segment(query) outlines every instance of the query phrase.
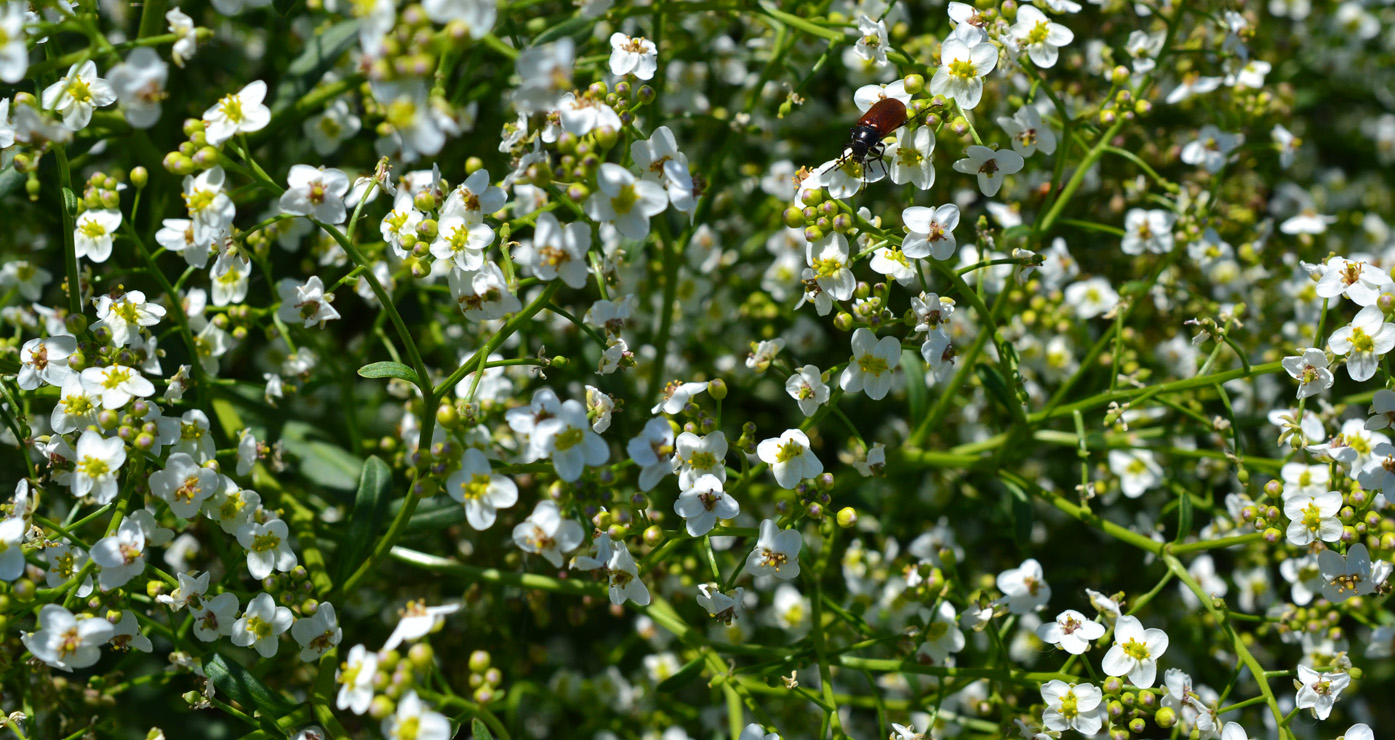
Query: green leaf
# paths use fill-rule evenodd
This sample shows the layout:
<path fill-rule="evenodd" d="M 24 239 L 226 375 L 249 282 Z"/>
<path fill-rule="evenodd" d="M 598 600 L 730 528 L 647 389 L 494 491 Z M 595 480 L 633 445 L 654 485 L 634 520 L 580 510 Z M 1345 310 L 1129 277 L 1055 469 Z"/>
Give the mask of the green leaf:
<path fill-rule="evenodd" d="M 243 666 L 215 652 L 204 661 L 205 672 L 218 691 L 236 701 L 244 707 L 274 718 L 290 713 L 296 707 L 293 703 L 285 699 L 265 685 Z"/>
<path fill-rule="evenodd" d="M 691 660 L 676 672 L 659 683 L 655 688 L 662 693 L 672 693 L 684 688 L 693 682 L 701 673 L 704 662 L 703 656 L 699 655 Z"/>
<path fill-rule="evenodd" d="M 70 188 L 64 187 L 61 190 L 65 209 L 69 215 L 77 216 L 78 201 L 74 192 Z"/>
<path fill-rule="evenodd" d="M 906 389 L 908 398 L 909 422 L 913 427 L 923 419 L 928 410 L 928 391 L 925 381 L 926 369 L 920 354 L 913 350 L 903 350 L 901 364 L 906 375 Z"/>
<path fill-rule="evenodd" d="M 478 718 L 473 718 L 471 725 L 471 731 L 473 736 L 473 740 L 494 740 L 494 737 L 487 728 L 483 721 Z"/>
<path fill-rule="evenodd" d="M 1013 522 L 1013 536 L 1016 543 L 1021 547 L 1029 546 L 1034 520 L 1034 510 L 1030 495 L 1019 486 L 1010 481 L 1002 481 L 1010 493 L 1010 512 Z"/>
<path fill-rule="evenodd" d="M 595 20 L 578 14 L 560 23 L 549 27 L 533 38 L 531 48 L 556 41 L 564 37 L 580 38 L 590 34 L 592 28 L 595 24 Z"/>
<path fill-rule="evenodd" d="M 1183 542 L 1189 535 L 1191 531 L 1193 519 L 1193 506 L 1190 493 L 1183 489 L 1179 489 L 1178 526 L 1178 531 L 1174 541 L 1179 543 Z"/>
<path fill-rule="evenodd" d="M 1019 224 L 1019 225 L 1007 228 L 1002 232 L 1001 241 L 1005 242 L 1009 240 L 1018 239 L 1024 239 L 1031 235 L 1032 231 L 1032 227 L 1025 224 Z"/>
<path fill-rule="evenodd" d="M 283 426 L 281 441 L 285 451 L 300 459 L 299 470 L 307 479 L 327 488 L 346 491 L 356 491 L 363 460 L 338 445 L 323 440 L 323 431 L 301 421 L 290 421 Z"/>
<path fill-rule="evenodd" d="M 273 112 L 278 112 L 288 107 L 312 90 L 322 77 L 357 40 L 358 19 L 351 19 L 335 24 L 308 41 L 305 49 L 287 68 L 281 77 L 270 106 Z M 299 0 L 276 0 L 278 12 L 282 5 L 292 6 Z"/>
<path fill-rule="evenodd" d="M 362 466 L 353 510 L 345 530 L 345 537 L 341 544 L 339 558 L 339 581 L 344 580 L 360 566 L 376 537 L 388 521 L 385 515 L 391 494 L 393 481 L 391 468 L 378 456 L 370 456 Z"/>
<path fill-rule="evenodd" d="M 465 521 L 465 508 L 450 498 L 442 502 L 422 501 L 406 526 L 405 533 L 418 533 L 442 530 L 459 524 Z M 403 498 L 392 502 L 390 516 L 395 516 L 401 505 Z"/>
<path fill-rule="evenodd" d="M 368 364 L 362 367 L 357 371 L 359 376 L 372 379 L 381 378 L 398 378 L 416 384 L 417 380 L 417 375 L 411 368 L 404 364 L 390 361 L 383 361 Z"/>
<path fill-rule="evenodd" d="M 1016 403 L 1014 395 L 1010 390 L 1001 372 L 995 367 L 986 363 L 980 363 L 975 366 L 975 370 L 988 394 L 1002 405 L 1005 410 L 1011 412 L 1012 408 L 1011 404 Z"/>

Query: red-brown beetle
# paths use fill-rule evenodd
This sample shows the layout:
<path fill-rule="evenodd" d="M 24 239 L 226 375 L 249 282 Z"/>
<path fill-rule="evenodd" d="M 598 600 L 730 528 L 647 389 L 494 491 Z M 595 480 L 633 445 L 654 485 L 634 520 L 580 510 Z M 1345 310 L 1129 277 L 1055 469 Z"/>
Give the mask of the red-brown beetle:
<path fill-rule="evenodd" d="M 883 160 L 885 145 L 881 140 L 908 122 L 906 105 L 898 99 L 889 97 L 879 100 L 869 108 L 852 129 L 848 146 L 851 151 L 840 162 L 850 159 L 859 164 L 865 164 L 868 159 L 881 163 L 885 171 L 885 164 Z"/>

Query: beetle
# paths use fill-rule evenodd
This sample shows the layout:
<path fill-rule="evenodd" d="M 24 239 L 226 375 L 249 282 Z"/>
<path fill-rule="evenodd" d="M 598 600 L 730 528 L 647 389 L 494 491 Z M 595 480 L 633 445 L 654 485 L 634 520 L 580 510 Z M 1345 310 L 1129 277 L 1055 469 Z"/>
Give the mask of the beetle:
<path fill-rule="evenodd" d="M 881 164 L 885 172 L 885 164 L 883 160 L 885 145 L 881 140 L 907 123 L 907 110 L 905 104 L 898 99 L 889 97 L 880 99 L 868 109 L 851 130 L 848 147 L 851 151 L 840 160 L 839 164 L 850 159 L 859 164 L 865 164 L 869 158 Z"/>

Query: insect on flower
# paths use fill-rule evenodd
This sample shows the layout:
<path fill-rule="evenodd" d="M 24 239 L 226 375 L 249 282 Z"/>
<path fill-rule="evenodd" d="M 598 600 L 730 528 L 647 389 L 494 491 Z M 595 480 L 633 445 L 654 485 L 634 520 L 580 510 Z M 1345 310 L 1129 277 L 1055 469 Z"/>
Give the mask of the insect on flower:
<path fill-rule="evenodd" d="M 884 97 L 874 103 L 851 129 L 846 152 L 832 163 L 827 171 L 837 170 L 849 162 L 866 167 L 870 161 L 880 164 L 885 177 L 888 172 L 884 157 L 886 145 L 882 140 L 907 124 L 916 114 L 908 115 L 907 105 L 900 99 L 893 97 Z M 860 179 L 860 173 L 850 177 Z"/>

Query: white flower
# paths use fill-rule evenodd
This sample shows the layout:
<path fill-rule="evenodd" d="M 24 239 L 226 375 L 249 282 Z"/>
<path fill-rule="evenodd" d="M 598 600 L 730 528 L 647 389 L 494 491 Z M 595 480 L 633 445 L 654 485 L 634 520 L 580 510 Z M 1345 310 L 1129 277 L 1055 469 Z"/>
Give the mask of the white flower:
<path fill-rule="evenodd" d="M 1060 680 L 1052 680 L 1042 686 L 1041 694 L 1047 706 L 1043 713 L 1042 721 L 1046 729 L 1059 732 L 1072 729 L 1084 735 L 1095 735 L 1103 724 L 1102 702 L 1103 694 L 1099 688 L 1091 684 L 1069 684 Z"/>
<path fill-rule="evenodd" d="M 438 259 L 449 261 L 454 269 L 463 272 L 470 272 L 478 270 L 484 265 L 484 250 L 494 241 L 495 233 L 491 227 L 477 221 L 472 221 L 464 213 L 447 215 L 440 219 L 437 235 L 430 246 L 431 254 Z"/>
<path fill-rule="evenodd" d="M 69 483 L 72 494 L 77 497 L 91 496 L 100 506 L 109 503 L 116 498 L 118 487 L 116 474 L 126 459 L 125 443 L 119 437 L 103 438 L 99 432 L 87 428 L 79 438 L 75 448 L 76 466 Z"/>
<path fill-rule="evenodd" d="M 192 631 L 199 640 L 206 642 L 216 641 L 219 637 L 232 635 L 239 604 L 237 596 L 231 593 L 223 593 L 208 599 L 204 599 L 201 607 L 190 611 L 194 618 Z"/>
<path fill-rule="evenodd" d="M 333 648 L 338 645 L 342 638 L 342 631 L 338 624 L 334 607 L 331 603 L 325 602 L 319 604 L 315 613 L 310 617 L 297 620 L 291 627 L 292 636 L 302 648 L 299 657 L 304 662 L 316 661 Z"/>
<path fill-rule="evenodd" d="M 1196 139 L 1183 146 L 1180 153 L 1180 159 L 1185 163 L 1201 167 L 1211 174 L 1216 174 L 1226 165 L 1230 153 L 1244 141 L 1242 136 L 1221 131 L 1215 125 L 1207 124 L 1201 128 Z"/>
<path fill-rule="evenodd" d="M 1368 550 L 1364 544 L 1358 543 L 1349 548 L 1345 556 L 1329 549 L 1318 553 L 1317 560 L 1321 576 L 1321 592 L 1324 598 L 1335 604 L 1340 603 L 1354 596 L 1360 596 L 1372 593 L 1378 584 L 1373 576 L 1372 565 Z"/>
<path fill-rule="evenodd" d="M 983 82 L 982 78 L 992 71 L 997 64 L 998 48 L 990 43 L 980 43 L 971 47 L 958 37 L 951 37 L 942 44 L 941 63 L 932 78 L 929 89 L 931 95 L 942 95 L 955 101 L 961 109 L 968 110 L 976 107 L 982 97 Z"/>
<path fill-rule="evenodd" d="M 641 241 L 649 235 L 649 218 L 662 212 L 668 206 L 668 197 L 662 184 L 651 180 L 636 178 L 631 172 L 617 164 L 607 162 L 601 164 L 598 176 L 598 192 L 592 194 L 585 203 L 585 212 L 592 219 L 613 224 L 626 239 Z"/>
<path fill-rule="evenodd" d="M 1005 176 L 1021 171 L 1024 165 L 1023 157 L 1012 151 L 996 151 L 985 146 L 970 145 L 966 151 L 966 156 L 954 163 L 953 167 L 956 171 L 966 174 L 976 174 L 979 188 L 984 196 L 993 197 L 999 192 Z M 1024 6 L 1025 10 L 1033 6 Z"/>
<path fill-rule="evenodd" d="M 347 217 L 344 199 L 350 188 L 349 177 L 340 170 L 332 168 L 314 167 L 302 164 L 291 165 L 287 178 L 288 187 L 279 200 L 279 207 L 283 213 L 309 217 L 328 224 L 335 225 L 343 223 Z"/>
<path fill-rule="evenodd" d="M 1296 694 L 1295 705 L 1296 709 L 1310 709 L 1317 720 L 1326 720 L 1341 692 L 1350 684 L 1351 678 L 1347 673 L 1339 671 L 1319 673 L 1304 665 L 1298 665 L 1297 670 L 1301 687 Z"/>
<path fill-rule="evenodd" d="M 201 604 L 210 582 L 211 574 L 207 571 L 198 576 L 195 572 L 177 573 L 178 587 L 167 594 L 160 594 L 156 596 L 156 602 L 169 606 L 174 611 L 179 611 L 188 606 L 192 609 L 192 605 Z"/>
<path fill-rule="evenodd" d="M 165 308 L 147 302 L 144 293 L 140 291 L 131 291 L 115 297 L 108 295 L 99 296 L 96 300 L 96 311 L 99 320 L 92 325 L 91 329 L 105 328 L 110 332 L 112 343 L 116 346 L 128 346 L 137 335 L 141 327 L 155 326 L 165 314 Z"/>
<path fill-rule="evenodd" d="M 164 469 L 150 475 L 149 482 L 151 493 L 168 503 L 173 513 L 182 519 L 191 520 L 200 512 L 203 502 L 219 490 L 222 486 L 222 477 L 214 470 L 199 466 L 188 453 L 178 452 L 169 456 Z"/>
<path fill-rule="evenodd" d="M 1174 240 L 1172 229 L 1177 217 L 1170 212 L 1158 209 L 1146 210 L 1136 208 L 1127 211 L 1124 225 L 1126 233 L 1122 240 L 1121 248 L 1124 253 L 1133 256 L 1141 255 L 1145 251 L 1160 254 L 1173 250 Z"/>
<path fill-rule="evenodd" d="M 172 58 L 177 66 L 182 68 L 187 60 L 193 57 L 197 50 L 197 37 L 196 28 L 190 17 L 177 8 L 168 11 L 165 16 L 169 26 L 169 31 L 174 34 L 177 38 L 171 50 Z"/>
<path fill-rule="evenodd" d="M 1356 304 L 1363 307 L 1374 306 L 1382 293 L 1392 282 L 1390 275 L 1384 270 L 1363 261 L 1353 261 L 1337 256 L 1329 260 L 1315 288 L 1317 296 L 1328 299 L 1345 296 Z"/>
<path fill-rule="evenodd" d="M 742 604 L 744 593 L 744 589 L 740 587 L 735 588 L 732 594 L 721 593 L 717 584 L 710 584 L 700 584 L 698 588 L 700 593 L 696 598 L 697 603 L 707 611 L 711 617 L 729 624 L 736 619 Z"/>
<path fill-rule="evenodd" d="M 238 134 L 254 132 L 263 129 L 270 121 L 271 116 L 269 108 L 263 103 L 267 90 L 266 82 L 256 80 L 243 87 L 238 93 L 227 95 L 204 113 L 205 135 L 209 145 L 217 147 Z"/>
<path fill-rule="evenodd" d="M 1058 59 L 1058 49 L 1074 40 L 1074 33 L 1063 25 L 1050 21 L 1043 12 L 1031 5 L 1023 5 L 1019 7 L 1015 24 L 1009 28 L 1009 33 L 1028 54 L 1033 63 L 1039 68 L 1049 68 L 1054 66 Z"/>
<path fill-rule="evenodd" d="M 302 125 L 302 131 L 322 158 L 334 153 L 342 142 L 357 135 L 361 129 L 361 121 L 352 111 L 346 99 L 340 98 L 335 100 L 321 112 L 306 119 Z M 375 187 L 371 198 L 376 198 L 378 191 Z"/>
<path fill-rule="evenodd" d="M 319 276 L 312 276 L 303 284 L 292 278 L 284 278 L 277 283 L 277 290 L 280 300 L 277 316 L 287 323 L 299 323 L 305 328 L 310 328 L 318 324 L 322 326 L 325 321 L 339 319 L 340 315 L 330 302 L 333 294 L 327 296 L 324 291 L 324 286 Z"/>
<path fill-rule="evenodd" d="M 83 212 L 76 220 L 74 234 L 76 257 L 80 259 L 86 258 L 95 263 L 103 263 L 111 256 L 113 236 L 122 223 L 121 211 L 109 209 L 91 209 Z"/>
<path fill-rule="evenodd" d="M 890 162 L 888 175 L 895 184 L 911 183 L 921 190 L 928 190 L 935 183 L 935 173 L 932 157 L 936 142 L 932 129 L 928 125 L 914 128 L 903 127 L 897 131 L 895 141 L 886 149 Z"/>
<path fill-rule="evenodd" d="M 639 487 L 641 491 L 650 491 L 666 476 L 673 472 L 672 457 L 674 449 L 674 429 L 667 420 L 660 418 L 651 418 L 638 436 L 631 439 L 627 445 L 627 451 L 631 459 L 640 466 Z"/>
<path fill-rule="evenodd" d="M 399 623 L 384 644 L 383 652 L 394 650 L 405 641 L 411 641 L 423 638 L 440 627 L 444 622 L 444 618 L 459 611 L 462 605 L 458 603 L 435 606 L 427 606 L 423 600 L 409 601 L 401 611 Z"/>
<path fill-rule="evenodd" d="M 43 109 L 56 111 L 62 115 L 64 125 L 76 132 L 89 124 L 94 109 L 112 104 L 117 101 L 117 95 L 111 84 L 99 77 L 95 62 L 89 61 L 73 64 L 63 78 L 47 87 L 40 96 Z"/>
<path fill-rule="evenodd" d="M 1297 398 L 1302 399 L 1315 395 L 1330 388 L 1334 381 L 1334 375 L 1328 368 L 1329 364 L 1325 352 L 1316 348 L 1304 348 L 1300 355 L 1284 357 L 1281 362 L 1286 372 L 1293 378 L 1299 381 Z M 1373 427 L 1367 428 L 1384 428 L 1384 426 Z M 1381 391 L 1377 391 L 1378 398 Z"/>
<path fill-rule="evenodd" d="M 609 64 L 612 73 L 619 77 L 630 74 L 641 80 L 651 80 L 657 69 L 657 47 L 653 42 L 642 37 L 632 37 L 616 31 L 610 38 L 610 44 L 612 48 Z"/>
<path fill-rule="evenodd" d="M 38 611 L 38 631 L 21 634 L 21 641 L 33 656 L 51 667 L 67 672 L 95 664 L 101 657 L 100 647 L 108 641 L 116 629 L 106 618 L 85 616 L 79 619 L 65 608 L 56 604 L 46 604 Z"/>
<path fill-rule="evenodd" d="M 703 475 L 682 491 L 674 505 L 674 511 L 685 520 L 687 532 L 694 537 L 702 536 L 710 532 L 719 520 L 734 519 L 740 512 L 740 506 L 732 497 L 723 490 L 723 482 L 713 475 Z"/>
<path fill-rule="evenodd" d="M 161 117 L 161 102 L 166 96 L 165 88 L 169 67 L 152 47 L 139 47 L 131 51 L 127 58 L 109 71 L 110 82 L 124 111 L 127 122 L 134 128 L 145 129 L 154 125 Z"/>
<path fill-rule="evenodd" d="M 633 141 L 630 148 L 632 159 L 642 178 L 660 183 L 664 187 L 669 203 L 678 211 L 692 216 L 696 209 L 696 200 L 693 194 L 694 185 L 686 156 L 678 148 L 674 134 L 666 125 L 654 129 L 650 139 Z"/>
<path fill-rule="evenodd" d="M 579 547 L 584 537 L 583 528 L 576 522 L 562 517 L 558 505 L 550 499 L 543 499 L 537 503 L 534 510 L 525 521 L 515 526 L 512 538 L 520 549 L 543 557 L 555 567 L 562 567 L 562 555 Z"/>
<path fill-rule="evenodd" d="M 336 699 L 336 707 L 341 710 L 349 710 L 356 714 L 362 714 L 368 710 L 374 696 L 374 675 L 377 670 L 378 658 L 376 653 L 367 651 L 362 644 L 353 646 L 350 650 L 344 667 L 337 678 L 341 686 Z"/>
<path fill-rule="evenodd" d="M 663 413 L 673 415 L 683 411 L 696 395 L 708 390 L 709 382 L 697 382 L 671 383 L 664 388 L 662 400 L 651 409 L 651 414 Z"/>
<path fill-rule="evenodd" d="M 1365 381 L 1375 375 L 1380 357 L 1395 349 L 1395 325 L 1386 324 L 1383 320 L 1383 313 L 1378 306 L 1372 305 L 1361 309 L 1350 324 L 1335 331 L 1328 341 L 1328 346 L 1335 354 L 1347 356 L 1347 371 L 1353 381 Z"/>
<path fill-rule="evenodd" d="M 28 529 L 28 525 L 22 517 L 12 517 L 0 521 L 0 580 L 7 581 L 14 581 L 22 575 L 26 567 L 26 562 L 22 548 L 23 540 Z"/>
<path fill-rule="evenodd" d="M 560 405 L 554 416 L 537 423 L 533 436 L 541 441 L 540 446 L 545 455 L 550 455 L 558 477 L 567 482 L 573 482 L 580 478 L 585 466 L 597 466 L 605 463 L 609 457 L 609 449 L 602 438 L 592 430 L 583 405 L 575 400 L 568 400 Z"/>
<path fill-rule="evenodd" d="M 1317 540 L 1328 542 L 1335 542 L 1342 536 L 1343 526 L 1337 515 L 1343 504 L 1342 495 L 1339 491 L 1327 491 L 1311 497 L 1285 497 L 1284 506 L 1284 513 L 1290 520 L 1286 533 L 1289 543 L 1298 546 L 1306 546 Z"/>
<path fill-rule="evenodd" d="M 775 733 L 766 733 L 762 726 L 754 723 L 750 723 L 744 728 L 737 740 L 781 740 L 779 735 Z"/>
<path fill-rule="evenodd" d="M 1097 277 L 1070 284 L 1065 291 L 1065 305 L 1074 306 L 1076 315 L 1083 319 L 1093 318 L 1111 311 L 1118 303 L 1119 297 L 1106 278 Z"/>
<path fill-rule="evenodd" d="M 1151 451 L 1145 449 L 1109 450 L 1108 461 L 1111 472 L 1120 477 L 1120 488 L 1127 498 L 1137 498 L 1163 480 L 1164 472 L 1161 466 L 1157 464 Z"/>
<path fill-rule="evenodd" d="M 827 384 L 823 382 L 820 371 L 815 365 L 805 365 L 799 369 L 787 379 L 785 386 L 787 393 L 796 400 L 802 413 L 807 417 L 812 416 L 818 408 L 829 400 L 830 390 Z"/>
<path fill-rule="evenodd" d="M 724 463 L 728 450 L 728 444 L 723 432 L 717 430 L 703 437 L 691 432 L 681 432 L 675 440 L 672 462 L 674 472 L 678 475 L 680 488 L 690 488 L 700 476 L 711 475 L 724 482 L 727 477 L 726 468 Z"/>
<path fill-rule="evenodd" d="M 0 3 L 0 81 L 12 85 L 24 79 L 27 73 L 29 52 L 25 27 L 28 7 L 25 3 L 11 1 Z"/>
<path fill-rule="evenodd" d="M 499 319 L 522 309 L 522 304 L 508 286 L 501 268 L 494 261 L 487 261 L 476 270 L 468 272 L 453 269 L 448 274 L 448 283 L 452 296 L 466 318 L 475 321 L 486 321 Z"/>
<path fill-rule="evenodd" d="M 249 573 L 254 579 L 261 580 L 270 575 L 273 570 L 288 572 L 296 567 L 297 559 L 288 542 L 289 531 L 285 522 L 280 519 L 272 519 L 263 524 L 255 521 L 247 521 L 238 528 L 236 535 L 238 542 L 247 552 L 247 562 Z"/>
<path fill-rule="evenodd" d="M 765 519 L 760 524 L 758 541 L 746 560 L 746 570 L 756 576 L 773 575 L 781 579 L 790 580 L 798 577 L 801 568 L 798 559 L 802 545 L 802 537 L 798 531 L 793 529 L 781 530 L 774 519 Z"/>
<path fill-rule="evenodd" d="M 592 555 L 576 555 L 570 564 L 570 568 L 586 571 L 596 570 L 607 567 L 614 552 L 614 545 L 608 534 L 601 532 L 594 538 L 591 549 Z"/>
<path fill-rule="evenodd" d="M 183 197 L 192 225 L 192 243 L 202 247 L 211 247 L 227 233 L 236 213 L 235 204 L 224 191 L 225 173 L 221 166 L 215 166 L 195 176 L 186 176 L 183 181 Z"/>
<path fill-rule="evenodd" d="M 1056 137 L 1051 128 L 1042 121 L 1039 111 L 1033 105 L 1024 105 L 1011 117 L 1000 116 L 996 119 L 998 123 L 1011 138 L 1013 151 L 1026 158 L 1039 151 L 1045 154 L 1053 154 L 1056 148 Z"/>
<path fill-rule="evenodd" d="M 451 723 L 444 715 L 430 710 L 419 698 L 415 690 L 408 690 L 397 703 L 395 713 L 383 719 L 381 727 L 384 736 L 390 740 L 449 740 L 452 736 Z"/>
<path fill-rule="evenodd" d="M 1005 595 L 1005 602 L 1012 614 L 1025 614 L 1042 608 L 1050 599 L 1052 591 L 1050 586 L 1046 583 L 1041 566 L 1036 559 L 1028 559 L 1017 568 L 1009 569 L 1002 572 L 996 578 L 996 587 Z"/>
<path fill-rule="evenodd" d="M 134 613 L 129 610 L 122 610 L 119 621 L 114 625 L 114 629 L 109 641 L 114 648 L 121 651 L 135 650 L 148 653 L 152 652 L 153 646 L 151 640 L 140 632 L 138 620 Z"/>
<path fill-rule="evenodd" d="M 216 451 L 207 416 L 200 409 L 193 409 L 178 417 L 162 417 L 156 421 L 159 432 L 159 444 L 171 446 L 171 452 L 181 452 L 189 454 L 197 463 L 202 464 L 213 459 Z"/>
<path fill-rule="evenodd" d="M 30 301 L 39 301 L 43 290 L 53 279 L 52 273 L 31 261 L 20 259 L 9 259 L 4 265 L 0 265 L 0 289 L 17 289 L 22 297 Z M 4 122 L 8 100 L 0 100 L 0 149 L 6 148 L 12 141 L 7 144 L 6 137 L 6 130 Z"/>
<path fill-rule="evenodd" d="M 471 39 L 479 39 L 489 33 L 497 19 L 497 0 L 426 0 L 422 4 L 422 9 L 430 20 L 441 25 L 446 25 L 457 22 L 464 25 Z"/>
<path fill-rule="evenodd" d="M 1359 723 L 1350 727 L 1343 735 L 1344 740 L 1375 740 L 1374 734 L 1370 727 L 1364 723 Z"/>
<path fill-rule="evenodd" d="M 1054 621 L 1045 623 L 1037 628 L 1036 635 L 1046 643 L 1057 645 L 1073 655 L 1079 655 L 1089 650 L 1091 642 L 1103 636 L 1106 630 L 1104 625 L 1090 620 L 1078 611 L 1068 609 L 1060 613 Z"/>
<path fill-rule="evenodd" d="M 571 288 L 580 289 L 586 285 L 588 274 L 587 253 L 591 245 L 591 233 L 588 226 L 581 222 L 569 223 L 564 228 L 550 211 L 537 217 L 533 240 L 520 246 L 512 255 L 515 261 L 543 281 L 560 279 Z"/>
<path fill-rule="evenodd" d="M 766 439 L 757 444 L 757 454 L 760 460 L 769 464 L 778 484 L 784 489 L 792 489 L 802 480 L 815 477 L 821 474 L 824 469 L 821 462 L 809 447 L 809 440 L 803 431 L 796 429 L 787 429 L 780 437 Z"/>
<path fill-rule="evenodd" d="M 834 232 L 815 242 L 809 242 L 806 248 L 806 259 L 809 266 L 803 270 L 801 279 L 807 282 L 813 280 L 819 289 L 819 299 L 827 303 L 816 303 L 821 316 L 831 310 L 832 301 L 843 301 L 851 299 L 856 286 L 856 281 L 850 268 L 852 263 L 847 238 L 840 233 Z"/>
<path fill-rule="evenodd" d="M 962 651 L 966 643 L 965 637 L 957 625 L 957 615 L 953 605 L 946 601 L 941 601 L 925 630 L 925 640 L 917 649 L 916 657 L 919 662 L 935 665 L 944 665 L 951 654 Z"/>
<path fill-rule="evenodd" d="M 610 601 L 617 606 L 628 600 L 642 606 L 650 604 L 650 593 L 639 577 L 637 564 L 623 542 L 615 543 L 607 564 L 608 590 Z"/>
<path fill-rule="evenodd" d="M 864 391 L 870 399 L 879 400 L 885 396 L 889 389 L 894 375 L 893 370 L 899 363 L 901 348 L 899 340 L 894 337 L 877 338 L 871 330 L 864 327 L 856 329 L 851 340 L 853 355 L 840 377 L 840 386 L 847 392 Z"/>
<path fill-rule="evenodd" d="M 907 257 L 919 259 L 932 256 L 939 260 L 946 260 L 953 256 L 957 245 L 953 232 L 959 223 L 960 211 L 954 204 L 946 204 L 935 208 L 916 206 L 909 207 L 903 210 L 902 219 L 907 235 L 902 245 L 902 251 Z"/>
<path fill-rule="evenodd" d="M 1169 642 L 1167 634 L 1162 629 L 1152 628 L 1145 630 L 1137 618 L 1130 616 L 1120 616 L 1115 625 L 1115 643 L 1106 654 L 1101 665 L 1108 676 L 1126 676 L 1133 685 L 1140 688 L 1149 688 L 1153 686 L 1156 676 L 1156 660 L 1167 650 Z"/>
<path fill-rule="evenodd" d="M 466 448 L 461 458 L 460 468 L 451 474 L 445 483 L 445 490 L 450 497 L 464 506 L 468 523 L 475 530 L 482 531 L 492 526 L 495 521 L 498 509 L 512 507 L 517 501 L 517 486 L 511 479 L 503 475 L 493 474 L 489 461 L 478 448 Z"/>
<path fill-rule="evenodd" d="M 17 384 L 21 390 L 35 390 L 44 384 L 63 387 L 69 379 L 78 377 L 69 367 L 69 357 L 77 351 L 77 342 L 75 337 L 65 335 L 43 338 L 36 338 L 26 341 L 19 353 L 20 368 L 17 377 Z M 64 433 L 70 430 L 56 430 Z"/>
<path fill-rule="evenodd" d="M 858 57 L 879 67 L 884 66 L 888 63 L 887 56 L 888 34 L 885 22 L 879 19 L 875 20 L 865 15 L 861 15 L 858 22 L 859 30 L 859 39 L 854 43 L 853 51 Z"/>
<path fill-rule="evenodd" d="M 1287 169 L 1293 165 L 1296 155 L 1302 144 L 1301 140 L 1281 124 L 1276 123 L 1271 131 L 1271 138 L 1279 153 L 1280 168 Z"/>
<path fill-rule="evenodd" d="M 146 537 L 141 527 L 130 517 L 121 522 L 115 533 L 94 543 L 90 555 L 92 561 L 100 567 L 99 584 L 103 592 L 119 588 L 144 571 L 146 563 L 145 558 Z"/>
<path fill-rule="evenodd" d="M 291 627 L 294 619 L 293 614 L 289 608 L 277 605 L 270 594 L 264 592 L 259 594 L 250 601 L 243 615 L 234 623 L 231 634 L 232 643 L 241 647 L 251 647 L 264 658 L 274 657 L 277 652 L 279 636 Z"/>

